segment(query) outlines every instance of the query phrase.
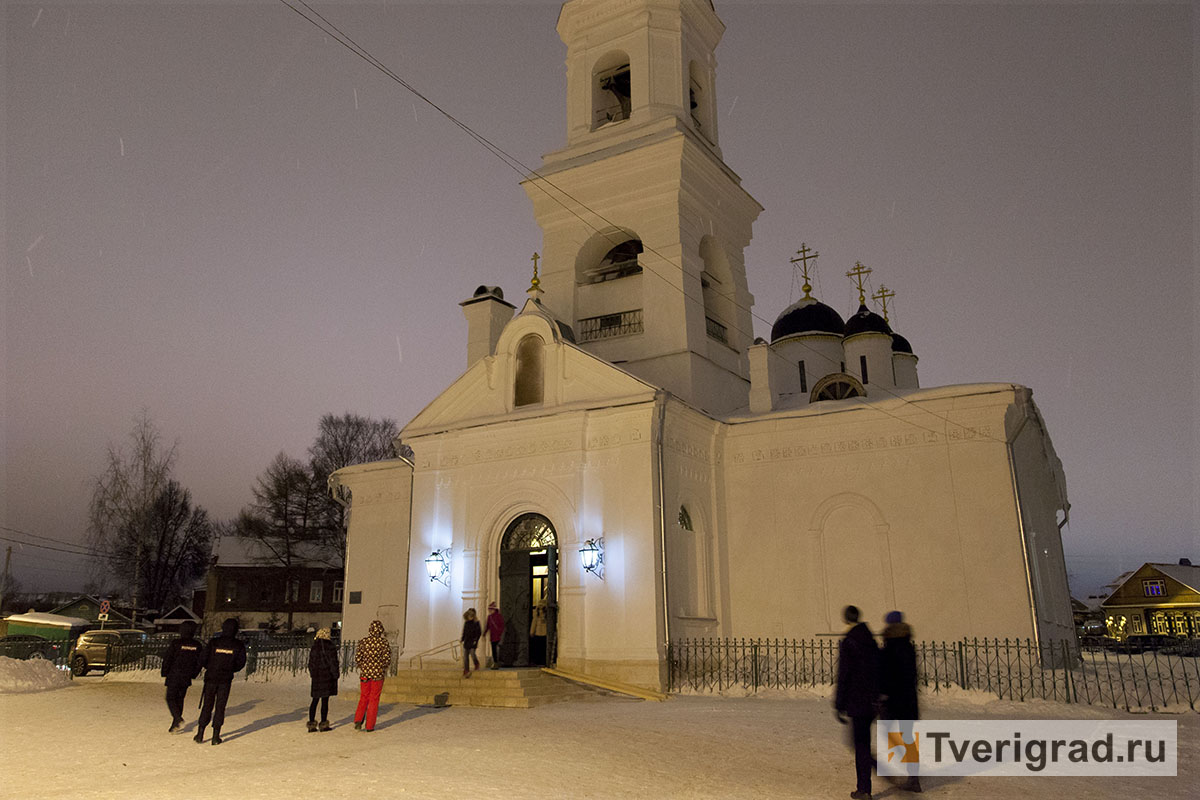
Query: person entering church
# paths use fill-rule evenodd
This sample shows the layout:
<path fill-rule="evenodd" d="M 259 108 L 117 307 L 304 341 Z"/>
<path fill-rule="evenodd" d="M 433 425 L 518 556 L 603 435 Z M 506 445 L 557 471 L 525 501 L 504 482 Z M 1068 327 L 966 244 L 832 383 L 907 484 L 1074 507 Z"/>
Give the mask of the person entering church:
<path fill-rule="evenodd" d="M 499 650 L 505 627 L 505 619 L 499 611 L 496 603 L 493 601 L 488 604 L 489 615 L 485 621 L 491 647 L 491 655 L 489 667 L 494 670 L 499 668 Z"/>
<path fill-rule="evenodd" d="M 539 666 L 547 666 L 547 654 L 546 650 L 547 636 L 547 607 L 546 602 L 544 598 L 538 600 L 532 611 L 532 618 L 530 630 L 530 663 Z"/>
<path fill-rule="evenodd" d="M 844 623 L 851 626 L 839 644 L 836 686 L 834 705 L 836 719 L 842 724 L 850 724 L 855 755 L 856 789 L 849 795 L 854 800 L 871 800 L 871 778 L 874 761 L 871 751 L 871 725 L 875 718 L 880 697 L 879 684 L 880 656 L 871 631 L 865 623 L 860 621 L 860 611 L 856 606 L 850 605 L 843 610 Z"/>
<path fill-rule="evenodd" d="M 476 652 L 482 631 L 474 608 L 468 608 L 463 615 L 464 622 L 460 640 L 463 650 L 463 678 L 470 678 L 470 664 L 473 659 L 475 671 L 481 667 Z"/>
<path fill-rule="evenodd" d="M 917 687 L 918 676 L 915 649 L 912 643 L 911 627 L 904 621 L 902 612 L 894 610 L 886 614 L 883 635 L 884 643 L 881 655 L 880 686 L 884 699 L 883 707 L 887 719 L 900 721 L 902 733 L 907 737 L 912 737 L 913 722 L 919 718 Z M 903 790 L 913 792 L 922 792 L 919 776 L 912 774 L 898 786 Z"/>

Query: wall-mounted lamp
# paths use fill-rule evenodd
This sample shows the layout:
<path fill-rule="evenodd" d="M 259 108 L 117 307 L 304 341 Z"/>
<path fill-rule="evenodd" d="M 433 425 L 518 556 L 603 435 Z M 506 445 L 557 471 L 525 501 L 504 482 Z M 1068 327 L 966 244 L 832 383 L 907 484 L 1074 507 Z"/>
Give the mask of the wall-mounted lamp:
<path fill-rule="evenodd" d="M 439 549 L 432 552 L 424 561 L 427 573 L 431 581 L 437 581 L 448 587 L 450 571 L 449 558 L 450 553 L 449 549 Z"/>
<path fill-rule="evenodd" d="M 584 570 L 593 574 L 603 580 L 604 576 L 604 537 L 598 537 L 593 539 L 586 540 L 583 547 L 579 550 Z"/>

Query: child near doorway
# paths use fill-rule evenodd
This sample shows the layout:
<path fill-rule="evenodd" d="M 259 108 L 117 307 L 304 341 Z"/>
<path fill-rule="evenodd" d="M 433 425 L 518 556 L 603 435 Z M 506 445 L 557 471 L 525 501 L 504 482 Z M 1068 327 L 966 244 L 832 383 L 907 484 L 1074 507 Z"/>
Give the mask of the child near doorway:
<path fill-rule="evenodd" d="M 476 651 L 482 631 L 474 608 L 468 608 L 463 615 L 464 623 L 460 639 L 463 649 L 463 677 L 470 678 L 470 664 L 473 659 L 475 670 L 479 670 L 480 666 Z"/>

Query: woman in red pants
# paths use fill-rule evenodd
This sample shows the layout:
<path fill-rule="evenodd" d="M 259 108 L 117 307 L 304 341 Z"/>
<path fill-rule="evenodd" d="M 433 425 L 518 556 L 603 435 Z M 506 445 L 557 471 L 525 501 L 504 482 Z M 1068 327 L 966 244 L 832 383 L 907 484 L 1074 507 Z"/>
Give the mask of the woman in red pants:
<path fill-rule="evenodd" d="M 385 673 L 390 663 L 391 658 L 390 645 L 385 636 L 385 631 L 382 621 L 374 620 L 370 623 L 368 635 L 358 642 L 355 655 L 355 662 L 360 672 L 360 698 L 355 714 L 354 729 L 370 732 L 374 730 Z"/>

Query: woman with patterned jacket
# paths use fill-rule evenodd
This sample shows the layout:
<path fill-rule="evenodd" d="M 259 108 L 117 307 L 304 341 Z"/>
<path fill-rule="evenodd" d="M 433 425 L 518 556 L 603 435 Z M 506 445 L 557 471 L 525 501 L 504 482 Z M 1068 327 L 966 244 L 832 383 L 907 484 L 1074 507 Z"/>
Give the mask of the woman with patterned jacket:
<path fill-rule="evenodd" d="M 374 620 L 370 623 L 368 635 L 358 641 L 355 656 L 355 663 L 360 671 L 360 697 L 355 716 L 354 729 L 370 732 L 374 730 L 385 673 L 390 663 L 391 656 L 390 645 L 386 638 L 383 623 L 379 620 Z"/>

